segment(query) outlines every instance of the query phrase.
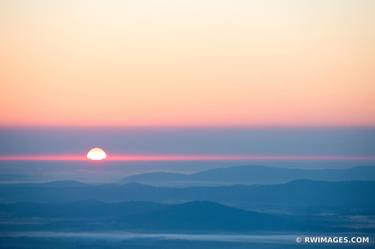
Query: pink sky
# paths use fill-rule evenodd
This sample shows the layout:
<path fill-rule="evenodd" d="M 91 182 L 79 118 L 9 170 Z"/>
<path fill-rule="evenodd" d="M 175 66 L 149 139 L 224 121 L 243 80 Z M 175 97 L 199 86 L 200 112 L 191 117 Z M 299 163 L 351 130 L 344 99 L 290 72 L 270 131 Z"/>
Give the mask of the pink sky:
<path fill-rule="evenodd" d="M 302 155 L 233 155 L 212 155 L 166 154 L 157 155 L 153 154 L 116 154 L 114 155 L 109 155 L 105 161 L 308 161 L 375 161 L 375 156 L 337 156 L 333 155 L 319 156 L 310 155 L 306 156 Z M 89 161 L 85 155 L 62 155 L 14 155 L 0 156 L 0 161 Z"/>
<path fill-rule="evenodd" d="M 260 1 L 189 1 L 185 0 L 167 1 L 139 0 L 117 1 L 23 1 L 5 0 L 0 2 L 0 125 L 11 125 L 134 126 L 208 126 L 212 125 L 309 126 L 375 126 L 375 49 L 375 2 L 370 0 L 328 1 L 324 0 L 308 1 L 295 0 L 287 1 L 270 0 Z"/>

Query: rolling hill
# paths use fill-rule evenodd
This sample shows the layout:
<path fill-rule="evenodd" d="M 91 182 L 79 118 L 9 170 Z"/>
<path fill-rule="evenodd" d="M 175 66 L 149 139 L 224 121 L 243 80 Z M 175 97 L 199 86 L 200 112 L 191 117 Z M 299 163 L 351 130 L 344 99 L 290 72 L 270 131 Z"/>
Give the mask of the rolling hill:
<path fill-rule="evenodd" d="M 251 210 L 263 210 L 279 212 L 360 212 L 370 212 L 375 213 L 375 202 L 371 196 L 375 196 L 375 182 L 356 181 L 336 182 L 329 182 L 305 180 L 298 180 L 283 184 L 263 185 L 244 185 L 197 187 L 157 187 L 133 183 L 129 184 L 112 184 L 94 185 L 69 182 L 65 184 L 55 182 L 38 184 L 0 184 L 0 202 L 70 202 L 86 200 L 93 200 L 109 202 L 130 201 L 146 201 L 168 203 L 178 203 L 190 201 L 210 201 Z"/>
<path fill-rule="evenodd" d="M 241 184 L 271 184 L 284 183 L 295 180 L 302 179 L 306 179 L 324 181 L 349 181 L 353 180 L 370 181 L 375 181 L 375 166 L 365 166 L 341 169 L 308 169 L 286 168 L 259 166 L 249 166 L 243 166 L 220 168 L 213 169 L 190 174 L 183 174 L 164 172 L 158 172 L 139 174 L 129 176 L 123 179 L 122 183 L 138 183 L 161 186 L 178 186 L 205 185 Z"/>
<path fill-rule="evenodd" d="M 53 229 L 55 231 L 63 230 L 80 231 L 105 230 L 139 231 L 144 232 L 239 232 L 260 231 L 335 231 L 339 227 L 342 232 L 345 228 L 345 224 L 336 219 L 327 219 L 323 216 L 319 217 L 280 215 L 270 214 L 243 210 L 212 202 L 200 201 L 169 205 L 146 202 L 131 202 L 109 203 L 86 201 L 67 203 L 17 203 L 0 205 L 0 217 L 3 222 L 0 225 L 0 231 L 37 231 Z"/>

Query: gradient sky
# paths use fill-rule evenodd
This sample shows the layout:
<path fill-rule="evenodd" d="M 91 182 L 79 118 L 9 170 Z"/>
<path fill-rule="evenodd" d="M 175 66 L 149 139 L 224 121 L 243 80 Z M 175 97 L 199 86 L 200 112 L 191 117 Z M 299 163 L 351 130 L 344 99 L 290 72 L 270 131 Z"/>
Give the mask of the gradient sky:
<path fill-rule="evenodd" d="M 232 0 L 135 0 L 121 1 L 71 0 L 63 1 L 41 0 L 0 0 L 0 125 L 139 125 L 143 126 L 156 125 L 198 126 L 203 125 L 240 125 L 375 126 L 375 0 L 260 0 L 256 1 Z"/>

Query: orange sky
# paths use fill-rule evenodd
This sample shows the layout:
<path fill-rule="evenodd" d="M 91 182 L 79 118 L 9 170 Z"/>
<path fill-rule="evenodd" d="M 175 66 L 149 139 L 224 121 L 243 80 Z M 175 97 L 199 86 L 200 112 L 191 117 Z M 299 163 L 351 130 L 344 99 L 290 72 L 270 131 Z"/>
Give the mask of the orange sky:
<path fill-rule="evenodd" d="M 33 1 L 13 0 L 2 0 L 0 7 L 0 125 L 195 125 L 345 125 L 375 126 L 375 0 L 315 0 L 264 0 L 252 1 L 228 0 L 176 1 L 158 0 L 99 1 L 95 0 L 59 1 L 37 0 Z"/>

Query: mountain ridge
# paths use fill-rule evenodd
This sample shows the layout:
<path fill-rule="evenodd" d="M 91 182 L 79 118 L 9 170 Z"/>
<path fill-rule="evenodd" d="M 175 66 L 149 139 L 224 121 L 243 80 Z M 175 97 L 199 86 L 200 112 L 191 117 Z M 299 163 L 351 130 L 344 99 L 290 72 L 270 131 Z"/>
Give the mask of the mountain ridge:
<path fill-rule="evenodd" d="M 279 210 L 280 212 L 306 210 L 305 212 L 325 212 L 341 210 L 348 212 L 356 210 L 360 211 L 375 212 L 375 201 L 370 197 L 375 195 L 375 181 L 354 181 L 332 182 L 309 180 L 297 180 L 284 184 L 260 185 L 203 186 L 183 187 L 159 187 L 135 183 L 123 184 L 80 185 L 73 187 L 52 187 L 48 183 L 23 185 L 11 184 L 0 184 L 0 202 L 67 202 L 85 200 L 94 200 L 108 202 L 131 201 L 146 201 L 166 203 L 178 203 L 190 201 L 210 201 L 251 210 Z"/>
<path fill-rule="evenodd" d="M 180 231 L 193 232 L 238 232 L 261 231 L 289 231 L 296 230 L 301 231 L 314 230 L 335 231 L 339 226 L 341 231 L 345 230 L 345 225 L 337 219 L 326 219 L 325 217 L 297 216 L 274 214 L 244 210 L 213 202 L 205 201 L 196 201 L 177 204 L 161 204 L 150 202 L 131 202 L 111 203 L 84 201 L 79 203 L 74 202 L 54 204 L 44 203 L 24 203 L 0 204 L 1 209 L 0 218 L 9 222 L 0 224 L 0 231 L 24 230 L 33 231 L 39 231 L 51 229 L 60 230 L 77 230 L 81 231 L 100 230 L 111 230 L 115 229 L 131 231 L 163 231 L 176 232 Z M 42 222 L 26 225 L 11 222 L 20 219 L 33 221 L 37 218 Z"/>
<path fill-rule="evenodd" d="M 166 172 L 155 172 L 132 175 L 124 178 L 121 182 L 126 183 L 132 182 L 160 186 L 178 186 L 205 185 L 252 184 L 271 184 L 284 183 L 299 179 L 304 179 L 328 181 L 365 180 L 363 181 L 375 180 L 375 166 L 359 166 L 350 168 L 338 169 L 312 169 L 290 168 L 285 168 L 253 165 L 255 166 L 244 165 L 244 166 L 217 168 L 198 172 L 190 174 L 185 174 Z"/>

